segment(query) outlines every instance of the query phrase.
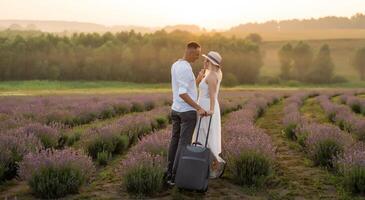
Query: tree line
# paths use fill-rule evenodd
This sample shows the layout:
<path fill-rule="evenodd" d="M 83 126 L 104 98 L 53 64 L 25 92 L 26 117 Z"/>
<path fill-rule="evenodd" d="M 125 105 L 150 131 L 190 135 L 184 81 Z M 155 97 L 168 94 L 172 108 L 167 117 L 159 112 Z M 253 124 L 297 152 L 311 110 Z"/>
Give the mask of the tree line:
<path fill-rule="evenodd" d="M 202 45 L 203 54 L 210 50 L 215 50 L 221 53 L 223 57 L 224 85 L 233 85 L 258 82 L 260 78 L 260 69 L 263 65 L 264 50 L 259 47 L 263 40 L 259 34 L 251 34 L 244 39 L 233 37 L 228 38 L 219 34 L 197 35 L 181 31 L 174 31 L 170 33 L 159 31 L 149 34 L 141 34 L 134 31 L 102 34 L 94 33 L 76 33 L 70 36 L 64 36 L 39 32 L 23 31 L 7 31 L 0 32 L 0 80 L 80 80 L 108 80 L 143 83 L 161 83 L 170 81 L 170 67 L 178 58 L 182 57 L 186 43 L 190 41 L 197 41 Z M 332 60 L 330 47 L 326 44 L 321 47 L 318 53 L 314 52 L 311 46 L 305 42 L 284 44 L 278 51 L 278 55 L 281 65 L 281 72 L 278 80 L 294 80 L 311 83 L 328 83 L 345 81 L 343 77 L 336 76 L 334 72 L 334 64 Z M 352 60 L 352 64 L 358 71 L 362 80 L 365 80 L 365 47 L 356 52 Z M 202 66 L 202 59 L 192 66 L 196 73 Z"/>
<path fill-rule="evenodd" d="M 281 64 L 281 69 L 280 78 L 283 80 L 296 80 L 301 82 L 314 83 L 326 83 L 343 82 L 347 81 L 343 77 L 335 75 L 334 71 L 335 65 L 332 59 L 330 47 L 326 44 L 322 45 L 319 51 L 316 55 L 310 45 L 305 42 L 301 41 L 295 45 L 288 43 L 282 46 L 278 52 L 278 56 Z M 365 47 L 356 51 L 354 58 L 351 59 L 352 64 L 360 75 L 361 80 L 365 80 Z"/>
<path fill-rule="evenodd" d="M 205 53 L 210 50 L 215 50 L 221 53 L 224 59 L 223 66 L 226 77 L 224 81 L 228 84 L 253 83 L 257 81 L 260 69 L 263 63 L 259 44 L 251 39 L 230 38 L 224 37 L 219 34 L 198 36 L 187 32 L 177 31 L 169 33 L 162 31 L 143 35 L 134 31 L 126 32 L 100 34 L 96 33 L 76 33 L 69 37 L 36 32 L 30 33 L 24 32 L 12 34 L 8 32 L 0 34 L 0 80 L 29 80 L 33 79 L 68 80 L 113 80 L 131 82 L 153 83 L 170 81 L 170 68 L 173 62 L 182 57 L 186 43 L 190 41 L 196 41 L 201 44 Z M 202 59 L 193 66 L 196 71 L 202 67 Z"/>

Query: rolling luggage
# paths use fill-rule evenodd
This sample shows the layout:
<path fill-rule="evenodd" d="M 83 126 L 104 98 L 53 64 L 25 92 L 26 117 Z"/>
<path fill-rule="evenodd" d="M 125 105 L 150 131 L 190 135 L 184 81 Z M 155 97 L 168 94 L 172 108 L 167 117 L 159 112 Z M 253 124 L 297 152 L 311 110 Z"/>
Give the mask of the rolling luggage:
<path fill-rule="evenodd" d="M 209 122 L 205 145 L 204 146 L 198 142 L 200 128 L 202 117 L 200 117 L 196 138 L 195 142 L 192 144 L 187 146 L 182 150 L 179 162 L 177 169 L 175 180 L 176 186 L 180 189 L 196 190 L 202 192 L 206 192 L 208 188 L 209 170 L 212 159 L 212 155 L 210 150 L 207 146 L 208 139 L 210 126 L 211 124 L 212 117 L 211 115 Z"/>

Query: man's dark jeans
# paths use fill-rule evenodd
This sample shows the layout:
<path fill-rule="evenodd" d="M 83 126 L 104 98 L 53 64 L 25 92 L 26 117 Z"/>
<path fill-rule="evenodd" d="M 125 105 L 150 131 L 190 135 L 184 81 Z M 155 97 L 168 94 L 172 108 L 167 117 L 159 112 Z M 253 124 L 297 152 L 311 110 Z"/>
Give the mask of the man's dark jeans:
<path fill-rule="evenodd" d="M 174 179 L 179 162 L 180 154 L 182 149 L 186 146 L 191 144 L 192 140 L 193 133 L 196 125 L 197 119 L 197 111 L 177 112 L 172 110 L 171 114 L 172 124 L 172 135 L 168 153 L 168 162 L 167 175 L 166 173 L 168 179 Z"/>

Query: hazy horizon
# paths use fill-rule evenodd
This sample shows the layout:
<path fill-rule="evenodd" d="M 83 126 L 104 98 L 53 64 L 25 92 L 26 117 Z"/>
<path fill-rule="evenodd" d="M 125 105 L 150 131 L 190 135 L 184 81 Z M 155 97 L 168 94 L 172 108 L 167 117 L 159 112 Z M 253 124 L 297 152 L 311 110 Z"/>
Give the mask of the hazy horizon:
<path fill-rule="evenodd" d="M 355 0 L 342 1 L 338 0 L 323 0 L 319 1 L 311 0 L 304 1 L 276 0 L 271 1 L 259 0 L 252 2 L 227 0 L 223 2 L 215 0 L 211 1 L 202 1 L 186 0 L 183 6 L 181 2 L 162 0 L 151 1 L 141 0 L 132 1 L 116 0 L 107 0 L 103 1 L 91 0 L 84 0 L 76 1 L 66 0 L 61 2 L 53 0 L 30 0 L 26 1 L 12 0 L 2 0 L 0 3 L 0 20 L 41 20 L 64 21 L 70 21 L 94 23 L 108 26 L 119 25 L 126 25 L 150 27 L 161 27 L 170 25 L 185 24 L 192 24 L 209 29 L 226 29 L 240 24 L 254 22 L 264 22 L 270 20 L 303 19 L 324 17 L 327 16 L 338 16 L 349 17 L 357 13 L 365 12 L 365 1 Z"/>

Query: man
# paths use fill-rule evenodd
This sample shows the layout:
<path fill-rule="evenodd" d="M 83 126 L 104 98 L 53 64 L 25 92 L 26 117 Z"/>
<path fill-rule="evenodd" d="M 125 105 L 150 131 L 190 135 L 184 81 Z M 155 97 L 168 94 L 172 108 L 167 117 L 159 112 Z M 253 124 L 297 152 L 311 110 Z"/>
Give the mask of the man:
<path fill-rule="evenodd" d="M 171 69 L 172 83 L 173 101 L 171 114 L 172 122 L 172 135 L 168 155 L 168 168 L 166 174 L 167 183 L 170 185 L 174 185 L 175 177 L 180 155 L 181 149 L 190 144 L 191 144 L 193 134 L 197 119 L 197 114 L 202 116 L 206 114 L 206 111 L 199 106 L 195 101 L 197 100 L 197 90 L 195 77 L 192 70 L 191 63 L 193 63 L 199 58 L 201 51 L 200 45 L 195 42 L 189 42 L 186 47 L 184 57 L 173 64 Z"/>

